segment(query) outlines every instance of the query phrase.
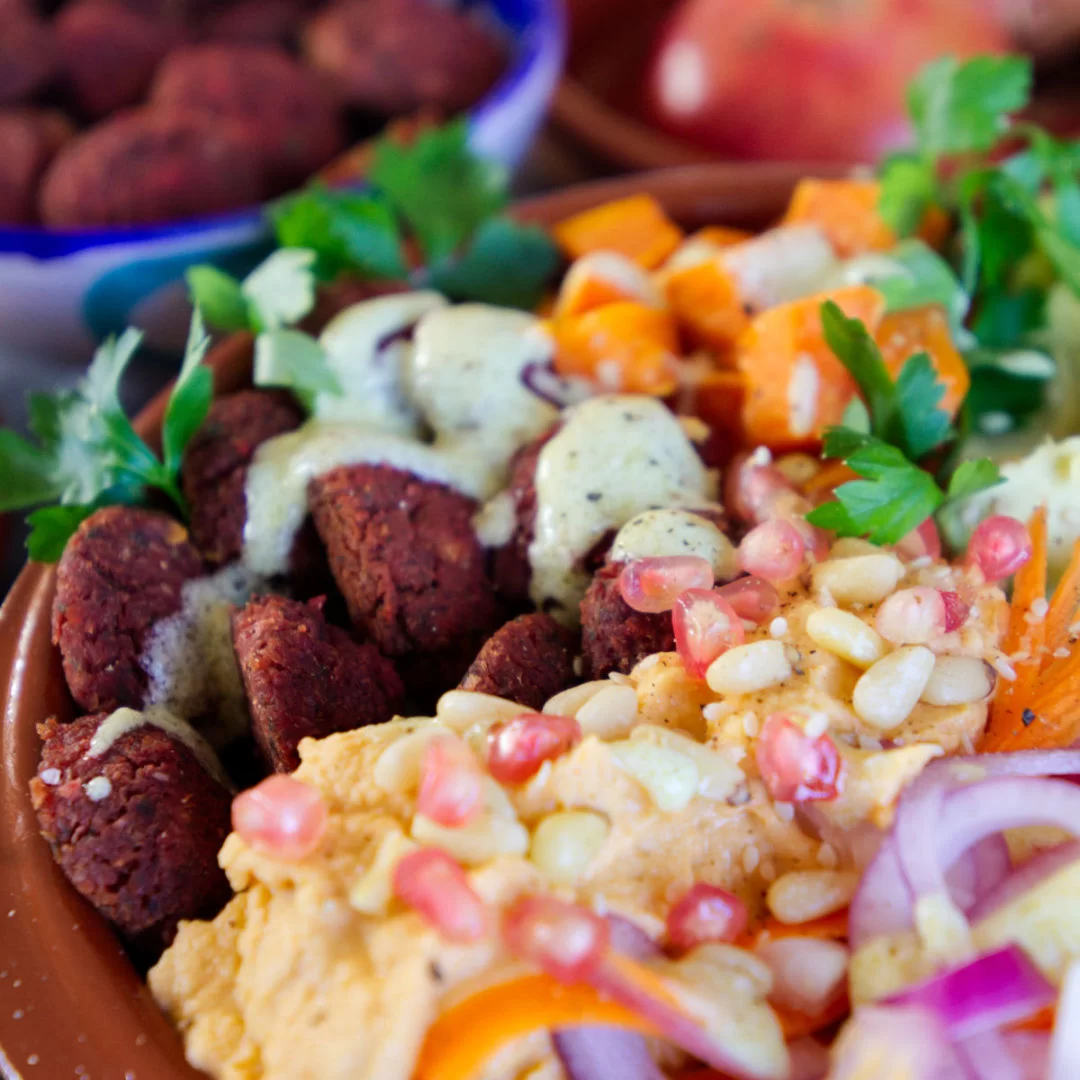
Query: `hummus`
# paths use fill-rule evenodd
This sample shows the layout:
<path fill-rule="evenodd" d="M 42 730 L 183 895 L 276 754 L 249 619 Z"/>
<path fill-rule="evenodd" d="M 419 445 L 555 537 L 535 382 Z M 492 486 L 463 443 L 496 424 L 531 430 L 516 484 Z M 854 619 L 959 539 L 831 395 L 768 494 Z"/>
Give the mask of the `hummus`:
<path fill-rule="evenodd" d="M 689 678 L 675 653 L 650 656 L 630 675 L 564 690 L 545 711 L 578 717 L 584 739 L 524 784 L 505 788 L 489 778 L 484 813 L 457 830 L 440 826 L 415 812 L 419 765 L 428 738 L 451 733 L 479 751 L 493 722 L 521 713 L 520 705 L 455 690 L 442 697 L 434 717 L 404 719 L 301 743 L 297 778 L 320 792 L 330 816 L 319 850 L 304 860 L 290 863 L 258 852 L 233 833 L 219 855 L 237 896 L 213 922 L 183 923 L 175 942 L 149 974 L 153 994 L 181 1029 L 190 1063 L 223 1080 L 411 1080 L 428 1029 L 443 1011 L 481 988 L 522 973 L 496 937 L 468 945 L 452 944 L 392 897 L 390 878 L 396 859 L 418 845 L 437 844 L 464 866 L 474 891 L 492 907 L 501 908 L 523 893 L 548 893 L 631 919 L 653 936 L 661 933 L 670 905 L 698 881 L 722 886 L 743 898 L 754 918 L 762 914 L 768 885 L 787 871 L 856 866 L 856 846 L 838 840 L 858 828 L 885 828 L 899 792 L 935 756 L 965 748 L 979 736 L 986 719 L 986 702 L 952 706 L 918 704 L 882 745 L 881 733 L 862 722 L 851 704 L 859 669 L 817 645 L 806 631 L 807 618 L 835 601 L 811 582 L 787 589 L 776 618 L 747 633 L 747 641 L 781 641 L 791 661 L 791 676 L 765 690 L 724 696 Z M 812 833 L 799 824 L 792 806 L 771 801 L 755 765 L 756 738 L 765 718 L 776 711 L 831 734 L 844 764 L 838 797 L 813 804 L 821 825 Z M 974 612 L 963 630 L 929 643 L 935 652 L 995 659 L 1004 600 L 999 590 L 963 580 L 964 571 L 939 565 L 904 569 L 900 584 L 968 589 Z M 545 1033 L 506 1046 L 488 1065 L 484 1080 L 561 1075 Z M 585 856 L 555 872 L 538 840 L 556 815 L 591 822 Z M 758 986 L 742 1004 L 771 1055 L 785 1055 L 782 1038 Z M 847 604 L 858 619 L 873 621 L 874 605 Z M 695 982 L 700 996 L 708 994 L 723 978 Z"/>

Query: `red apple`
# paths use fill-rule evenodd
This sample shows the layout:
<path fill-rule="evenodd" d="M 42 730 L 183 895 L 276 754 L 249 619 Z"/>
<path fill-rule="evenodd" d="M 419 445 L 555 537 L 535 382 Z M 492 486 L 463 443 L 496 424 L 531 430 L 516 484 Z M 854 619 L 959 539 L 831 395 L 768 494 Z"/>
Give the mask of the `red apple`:
<path fill-rule="evenodd" d="M 906 85 L 923 63 L 948 53 L 962 56 L 1007 50 L 1008 38 L 978 0 L 685 0 L 672 15 L 659 44 L 648 76 L 647 109 L 658 124 L 669 132 L 726 156 L 765 159 L 869 162 L 910 139 L 904 109 Z"/>

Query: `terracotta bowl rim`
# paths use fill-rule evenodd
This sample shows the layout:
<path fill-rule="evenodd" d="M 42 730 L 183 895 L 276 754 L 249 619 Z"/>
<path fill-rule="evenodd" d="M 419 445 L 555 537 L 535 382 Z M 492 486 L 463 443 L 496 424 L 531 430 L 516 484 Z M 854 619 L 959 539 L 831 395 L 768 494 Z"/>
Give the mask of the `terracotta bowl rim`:
<path fill-rule="evenodd" d="M 38 833 L 27 786 L 36 769 L 40 748 L 33 725 L 51 714 L 73 715 L 56 649 L 51 645 L 49 627 L 55 575 L 53 567 L 28 562 L 0 608 L 0 761 L 4 774 L 0 798 L 0 1073 L 7 1078 L 82 1076 L 112 1080 L 196 1080 L 201 1075 L 184 1061 L 179 1036 L 156 1004 L 108 926 L 66 882 Z M 779 214 L 800 172 L 798 165 L 701 165 L 580 185 L 519 203 L 514 210 L 522 219 L 548 223 L 606 200 L 646 190 L 661 200 L 675 217 L 696 225 L 710 220 L 762 226 Z M 239 333 L 216 345 L 209 358 L 218 395 L 250 384 L 251 336 Z M 167 394 L 165 390 L 140 413 L 135 426 L 152 444 L 157 440 Z"/>

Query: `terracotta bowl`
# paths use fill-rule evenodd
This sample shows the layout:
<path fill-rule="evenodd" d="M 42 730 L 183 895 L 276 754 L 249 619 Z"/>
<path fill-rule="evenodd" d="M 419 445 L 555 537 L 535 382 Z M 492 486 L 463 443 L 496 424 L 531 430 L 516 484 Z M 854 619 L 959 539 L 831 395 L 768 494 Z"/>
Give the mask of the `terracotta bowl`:
<path fill-rule="evenodd" d="M 57 652 L 49 637 L 55 573 L 53 567 L 31 563 L 23 570 L 0 610 L 0 755 L 5 773 L 0 800 L 0 1072 L 7 1078 L 87 1077 L 96 1080 L 194 1080 L 200 1075 L 184 1061 L 180 1039 L 154 1001 L 107 924 L 66 882 L 39 835 L 27 788 L 37 766 L 40 746 L 35 726 L 51 715 L 74 716 Z M 690 229 L 711 222 L 760 228 L 781 213 L 796 177 L 789 166 L 700 167 L 584 185 L 519 205 L 520 217 L 543 224 L 604 201 L 643 190 L 655 194 L 673 216 Z M 250 384 L 251 337 L 239 334 L 224 341 L 209 355 L 219 395 Z M 162 394 L 143 411 L 135 426 L 152 444 L 158 440 L 166 400 Z"/>

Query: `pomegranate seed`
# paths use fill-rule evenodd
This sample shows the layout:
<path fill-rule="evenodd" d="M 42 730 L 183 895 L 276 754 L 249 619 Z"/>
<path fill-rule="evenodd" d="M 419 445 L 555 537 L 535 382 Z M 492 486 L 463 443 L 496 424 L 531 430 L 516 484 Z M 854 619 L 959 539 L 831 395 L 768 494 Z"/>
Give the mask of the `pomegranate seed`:
<path fill-rule="evenodd" d="M 274 774 L 238 796 L 232 802 L 232 826 L 235 832 L 254 849 L 275 857 L 288 860 L 304 859 L 318 847 L 326 826 L 327 810 L 320 794 L 313 788 L 289 776 Z"/>
<path fill-rule="evenodd" d="M 827 559 L 830 545 L 829 536 L 825 531 L 812 525 L 802 516 L 795 516 L 788 519 L 801 535 L 806 550 L 817 563 Z M 805 512 L 809 512 L 813 508 L 807 505 Z"/>
<path fill-rule="evenodd" d="M 950 633 L 962 627 L 970 614 L 970 605 L 956 592 L 942 591 L 941 596 L 945 609 L 945 632 Z"/>
<path fill-rule="evenodd" d="M 942 546 L 939 532 L 933 517 L 928 517 L 925 521 L 901 539 L 895 546 L 895 551 L 904 559 L 909 561 L 921 558 L 929 558 L 934 561 L 940 560 L 942 553 Z"/>
<path fill-rule="evenodd" d="M 805 551 L 805 543 L 799 531 L 790 521 L 782 519 L 771 519 L 752 529 L 743 539 L 738 550 L 738 561 L 741 568 L 748 573 L 773 582 L 788 580 L 797 575 L 802 564 Z"/>
<path fill-rule="evenodd" d="M 746 522 L 758 523 L 772 516 L 777 497 L 796 493 L 793 485 L 775 466 L 754 464 L 751 455 L 744 454 L 733 460 L 726 474 L 724 497 L 727 508 L 737 517 Z"/>
<path fill-rule="evenodd" d="M 609 946 L 610 930 L 606 921 L 583 907 L 553 898 L 536 896 L 520 899 L 506 913 L 503 924 L 503 940 L 514 955 L 535 964 L 552 977 L 564 983 L 575 983 L 588 979 L 597 969 Z"/>
<path fill-rule="evenodd" d="M 736 580 L 717 589 L 716 592 L 729 603 L 739 618 L 760 625 L 778 609 L 780 601 L 777 591 L 772 584 L 758 577 L 748 576 Z"/>
<path fill-rule="evenodd" d="M 923 644 L 945 632 L 947 624 L 947 611 L 942 591 L 926 586 L 918 586 L 897 591 L 883 601 L 875 618 L 875 628 L 883 638 L 897 645 Z"/>
<path fill-rule="evenodd" d="M 980 569 L 988 582 L 996 582 L 1012 575 L 1029 561 L 1032 555 L 1032 542 L 1026 527 L 1017 519 L 1002 515 L 995 515 L 985 519 L 975 530 L 968 545 L 967 558 Z"/>
<path fill-rule="evenodd" d="M 582 737 L 581 728 L 575 718 L 537 713 L 528 713 L 494 724 L 489 732 L 488 769 L 494 779 L 503 784 L 520 784 L 535 775 L 545 761 L 556 759 L 573 747 Z"/>
<path fill-rule="evenodd" d="M 671 610 L 679 594 L 690 588 L 709 589 L 714 583 L 713 569 L 708 560 L 698 556 L 671 556 L 633 560 L 625 565 L 619 576 L 619 589 L 623 599 L 635 612 L 660 613 Z"/>
<path fill-rule="evenodd" d="M 415 910 L 447 939 L 460 942 L 472 942 L 483 938 L 489 930 L 488 912 L 483 902 L 469 884 L 463 868 L 441 849 L 425 848 L 404 856 L 396 865 L 393 874 L 394 894 L 407 905 Z"/>
<path fill-rule="evenodd" d="M 781 712 L 769 716 L 762 727 L 755 749 L 757 766 L 771 798 L 784 802 L 830 801 L 838 795 L 841 779 L 841 763 L 836 746 L 826 734 L 812 739 L 797 725 Z"/>
<path fill-rule="evenodd" d="M 669 942 L 680 951 L 687 951 L 703 943 L 716 942 L 733 942 L 742 935 L 748 923 L 748 913 L 745 905 L 738 897 L 719 887 L 698 883 L 671 907 L 667 917 L 667 934 Z"/>
<path fill-rule="evenodd" d="M 742 644 L 745 639 L 745 632 L 740 618 L 728 600 L 717 590 L 692 589 L 685 592 L 678 598 L 673 610 L 673 626 L 677 649 L 685 670 L 692 678 L 704 679 L 707 668 L 720 655 L 728 649 Z"/>
<path fill-rule="evenodd" d="M 435 736 L 427 744 L 421 761 L 417 808 L 420 813 L 441 825 L 448 827 L 462 826 L 477 817 L 483 806 L 483 772 L 471 749 L 453 734 Z"/>

